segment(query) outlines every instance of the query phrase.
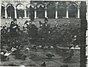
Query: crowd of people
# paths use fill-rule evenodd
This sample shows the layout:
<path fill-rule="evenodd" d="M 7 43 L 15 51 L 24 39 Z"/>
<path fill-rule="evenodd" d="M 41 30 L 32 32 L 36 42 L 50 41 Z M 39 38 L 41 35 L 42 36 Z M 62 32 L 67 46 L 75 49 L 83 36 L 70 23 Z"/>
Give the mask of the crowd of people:
<path fill-rule="evenodd" d="M 57 24 L 55 26 L 51 27 L 51 26 L 48 22 L 48 18 L 45 18 L 44 21 L 45 22 L 39 21 L 39 26 L 40 24 L 39 28 L 32 22 L 34 21 L 29 20 L 31 19 L 25 21 L 24 25 L 22 30 L 21 30 L 19 25 L 17 23 L 17 19 L 14 18 L 12 22 L 11 20 L 10 27 L 3 26 L 1 30 L 1 50 L 0 54 L 1 56 L 1 60 L 4 61 L 8 60 L 7 56 L 8 57 L 11 54 L 15 55 L 15 58 L 19 59 L 17 58 L 25 59 L 26 55 L 22 53 L 24 52 L 20 51 L 23 50 L 35 49 L 36 50 L 40 48 L 42 49 L 55 48 L 56 50 L 57 46 L 65 47 L 69 47 L 70 48 L 80 44 L 79 40 L 80 38 L 80 29 L 78 28 L 72 28 L 70 23 L 65 24 L 67 23 L 61 25 Z M 24 48 L 26 45 L 27 47 L 24 49 Z"/>

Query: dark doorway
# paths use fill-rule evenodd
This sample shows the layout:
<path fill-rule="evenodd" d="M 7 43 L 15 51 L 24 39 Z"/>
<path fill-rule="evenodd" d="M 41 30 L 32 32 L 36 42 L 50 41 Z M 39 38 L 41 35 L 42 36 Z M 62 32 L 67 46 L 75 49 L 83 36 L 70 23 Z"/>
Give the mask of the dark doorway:
<path fill-rule="evenodd" d="M 5 18 L 5 7 L 3 6 L 1 6 L 1 17 L 4 18 Z"/>
<path fill-rule="evenodd" d="M 66 17 L 66 6 L 64 5 L 58 5 L 58 17 L 61 18 Z"/>
<path fill-rule="evenodd" d="M 40 18 L 44 18 L 45 10 L 43 6 L 44 5 L 40 5 L 39 9 L 38 7 L 37 10 L 37 17 Z"/>
<path fill-rule="evenodd" d="M 73 5 L 71 5 L 68 10 L 69 14 L 69 17 L 74 18 L 78 17 L 77 16 L 77 7 L 76 7 Z"/>
<path fill-rule="evenodd" d="M 9 4 L 7 8 L 7 13 L 8 17 L 14 18 L 14 6 L 13 8 L 12 4 Z"/>
<path fill-rule="evenodd" d="M 47 11 L 48 18 L 52 19 L 55 18 L 55 5 L 52 3 L 51 2 L 48 6 Z"/>
<path fill-rule="evenodd" d="M 23 18 L 24 16 L 24 6 L 22 4 L 18 4 L 17 7 L 17 18 Z"/>
<path fill-rule="evenodd" d="M 17 18 L 21 18 L 19 17 L 23 18 L 24 16 L 24 10 L 20 9 L 19 11 L 17 8 Z"/>
<path fill-rule="evenodd" d="M 27 7 L 27 17 L 28 17 L 32 20 L 34 20 L 34 9 L 31 5 L 28 9 Z"/>

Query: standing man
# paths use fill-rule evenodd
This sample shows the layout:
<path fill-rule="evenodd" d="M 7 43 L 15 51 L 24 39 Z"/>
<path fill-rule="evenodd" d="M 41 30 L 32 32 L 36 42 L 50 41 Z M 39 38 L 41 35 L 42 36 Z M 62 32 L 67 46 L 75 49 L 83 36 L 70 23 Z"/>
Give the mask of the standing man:
<path fill-rule="evenodd" d="M 33 44 L 35 40 L 36 41 L 38 34 L 38 29 L 36 25 L 32 23 L 34 22 L 33 21 L 29 19 L 23 24 L 27 26 L 25 26 L 27 29 L 28 35 L 32 43 L 33 41 Z"/>
<path fill-rule="evenodd" d="M 10 32 L 11 36 L 17 36 L 18 35 L 19 27 L 17 23 L 17 19 L 14 18 L 12 22 L 11 20 L 10 28 Z"/>

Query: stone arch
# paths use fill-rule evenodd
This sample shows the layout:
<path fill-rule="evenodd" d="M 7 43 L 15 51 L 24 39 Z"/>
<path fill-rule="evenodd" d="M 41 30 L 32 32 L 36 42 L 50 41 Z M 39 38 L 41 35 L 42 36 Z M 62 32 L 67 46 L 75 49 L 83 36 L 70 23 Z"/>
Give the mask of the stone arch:
<path fill-rule="evenodd" d="M 34 20 L 34 9 L 35 11 L 34 7 L 35 8 L 33 4 L 28 4 L 26 5 L 27 17 L 28 17 L 32 20 Z"/>
<path fill-rule="evenodd" d="M 77 16 L 78 9 L 76 4 L 71 4 L 68 8 L 68 13 L 69 17 L 74 18 L 78 17 Z"/>
<path fill-rule="evenodd" d="M 17 16 L 17 18 L 23 18 L 24 16 L 24 11 L 25 7 L 22 3 L 18 3 L 16 6 Z"/>
<path fill-rule="evenodd" d="M 25 9 L 25 7 L 22 3 L 18 3 L 16 6 L 17 9 Z"/>
<path fill-rule="evenodd" d="M 45 6 L 42 4 L 38 4 L 37 7 L 36 11 L 37 9 L 37 17 L 40 18 L 44 18 L 45 16 L 44 17 L 45 13 Z"/>
<path fill-rule="evenodd" d="M 70 2 L 70 5 L 69 3 L 68 8 L 72 6 L 72 5 L 76 7 L 78 7 L 78 5 L 74 2 Z"/>
<path fill-rule="evenodd" d="M 7 12 L 8 18 L 14 18 L 14 9 L 13 4 L 9 3 L 10 4 L 7 4 L 6 8 L 7 6 Z"/>
<path fill-rule="evenodd" d="M 58 5 L 57 11 L 58 9 L 58 18 L 61 18 L 66 17 L 66 3 L 62 2 Z"/>
<path fill-rule="evenodd" d="M 42 4 L 38 4 L 37 7 L 38 8 L 42 7 L 42 8 L 46 7 Z"/>
<path fill-rule="evenodd" d="M 28 4 L 27 3 L 26 8 L 30 8 L 30 7 L 34 8 L 34 5 L 32 4 Z"/>

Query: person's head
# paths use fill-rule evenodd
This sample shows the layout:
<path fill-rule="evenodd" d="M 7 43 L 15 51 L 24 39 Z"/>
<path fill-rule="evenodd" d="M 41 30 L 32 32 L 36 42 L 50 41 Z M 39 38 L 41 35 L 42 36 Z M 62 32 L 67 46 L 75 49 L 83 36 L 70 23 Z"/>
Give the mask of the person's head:
<path fill-rule="evenodd" d="M 15 23 L 13 22 L 15 21 L 11 21 L 11 24 Z"/>
<path fill-rule="evenodd" d="M 16 25 L 17 23 L 17 19 L 15 18 L 13 18 L 13 21 Z"/>
<path fill-rule="evenodd" d="M 28 18 L 24 24 L 28 24 L 28 25 L 33 22 L 29 19 Z"/>
<path fill-rule="evenodd" d="M 6 26 L 3 26 L 3 29 L 6 29 Z"/>

